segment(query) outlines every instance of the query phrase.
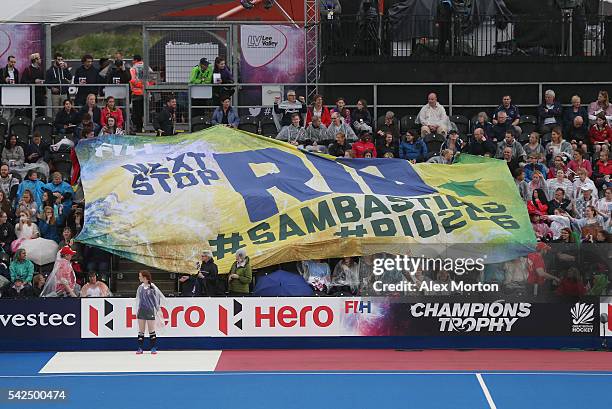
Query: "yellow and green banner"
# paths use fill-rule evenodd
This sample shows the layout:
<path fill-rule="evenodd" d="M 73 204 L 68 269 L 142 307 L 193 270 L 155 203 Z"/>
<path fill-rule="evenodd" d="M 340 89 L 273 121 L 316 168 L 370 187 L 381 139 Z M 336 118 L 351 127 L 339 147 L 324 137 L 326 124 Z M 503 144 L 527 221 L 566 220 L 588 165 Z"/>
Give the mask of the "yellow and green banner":
<path fill-rule="evenodd" d="M 84 227 L 77 240 L 147 265 L 169 271 L 194 272 L 202 250 L 212 250 L 221 273 L 228 272 L 237 250 L 245 247 L 254 267 L 264 267 L 290 261 L 381 253 L 419 255 L 423 252 L 462 256 L 488 251 L 490 262 L 502 261 L 533 250 L 535 238 L 525 206 L 504 161 L 464 155 L 454 165 L 412 164 L 400 159 L 346 159 L 305 152 L 283 142 L 218 125 L 200 132 L 170 137 L 113 136 L 79 141 L 77 150 L 86 202 Z"/>

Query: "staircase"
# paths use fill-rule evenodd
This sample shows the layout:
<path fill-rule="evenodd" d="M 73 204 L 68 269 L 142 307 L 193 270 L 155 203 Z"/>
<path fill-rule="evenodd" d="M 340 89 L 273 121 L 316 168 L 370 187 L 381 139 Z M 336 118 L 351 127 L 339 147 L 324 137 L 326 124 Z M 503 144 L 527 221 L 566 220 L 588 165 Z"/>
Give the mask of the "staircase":
<path fill-rule="evenodd" d="M 112 280 L 112 290 L 114 296 L 134 297 L 137 289 L 140 284 L 138 276 L 138 272 L 145 269 L 151 273 L 153 282 L 166 296 L 173 296 L 178 295 L 177 286 L 177 274 L 149 267 L 142 264 L 125 259 L 119 258 L 117 267 L 113 269 Z"/>

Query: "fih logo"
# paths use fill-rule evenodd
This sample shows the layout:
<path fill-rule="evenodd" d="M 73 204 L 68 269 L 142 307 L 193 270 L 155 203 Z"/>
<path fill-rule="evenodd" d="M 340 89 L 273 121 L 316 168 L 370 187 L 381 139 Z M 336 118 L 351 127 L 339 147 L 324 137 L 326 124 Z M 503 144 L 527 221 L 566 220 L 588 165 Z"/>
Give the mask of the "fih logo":
<path fill-rule="evenodd" d="M 572 324 L 572 332 L 577 333 L 592 333 L 594 330 L 594 311 L 595 307 L 594 304 L 577 303 L 571 308 Z"/>
<path fill-rule="evenodd" d="M 219 305 L 219 331 L 223 333 L 224 335 L 228 335 L 228 325 L 229 321 L 228 314 L 228 310 L 221 305 Z M 242 323 L 243 323 L 241 318 L 236 321 L 235 319 L 242 311 L 242 304 L 234 299 L 233 302 L 233 310 L 232 314 L 233 318 L 233 325 L 242 331 L 243 328 Z"/>
<path fill-rule="evenodd" d="M 89 307 L 89 331 L 96 336 L 100 335 L 99 334 L 99 326 L 100 318 L 98 309 L 91 305 Z M 112 314 L 113 310 L 113 305 L 108 301 L 104 299 L 104 308 L 103 306 L 104 313 L 103 318 L 105 319 Z M 104 324 L 109 330 L 113 331 L 114 327 L 114 319 L 110 317 Z"/>

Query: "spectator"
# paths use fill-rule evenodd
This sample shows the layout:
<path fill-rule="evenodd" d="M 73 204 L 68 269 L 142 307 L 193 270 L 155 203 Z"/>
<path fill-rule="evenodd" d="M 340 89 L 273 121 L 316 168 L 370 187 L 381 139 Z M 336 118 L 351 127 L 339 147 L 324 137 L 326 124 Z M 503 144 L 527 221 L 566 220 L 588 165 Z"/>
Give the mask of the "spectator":
<path fill-rule="evenodd" d="M 105 107 L 101 110 L 100 115 L 100 123 L 102 127 L 107 126 L 107 120 L 110 116 L 114 118 L 116 127 L 124 129 L 124 121 L 123 114 L 121 109 L 116 107 L 115 100 L 116 99 L 112 96 L 107 97 L 107 98 Z M 93 115 L 94 121 L 95 123 L 95 115 Z"/>
<path fill-rule="evenodd" d="M 559 209 L 563 211 L 568 213 L 572 211 L 572 203 L 570 199 L 566 195 L 566 191 L 562 188 L 557 188 L 552 195 L 553 199 L 548 202 L 548 214 L 551 215 L 555 214 L 555 210 Z"/>
<path fill-rule="evenodd" d="M 364 158 L 366 152 L 371 151 L 372 157 L 376 158 L 377 156 L 376 148 L 375 147 L 371 140 L 371 135 L 366 132 L 362 132 L 360 136 L 360 140 L 356 142 L 352 145 L 352 150 L 355 158 Z"/>
<path fill-rule="evenodd" d="M 171 136 L 176 134 L 175 128 L 176 120 L 176 98 L 170 97 L 167 101 L 165 106 L 160 113 L 156 115 L 153 125 L 157 133 L 157 136 Z"/>
<path fill-rule="evenodd" d="M 25 161 L 25 156 L 23 148 L 17 143 L 17 136 L 12 133 L 6 143 L 5 147 L 2 151 L 1 159 L 2 163 L 8 164 L 10 168 L 20 174 L 25 172 L 22 171 L 24 167 Z"/>
<path fill-rule="evenodd" d="M 228 287 L 230 296 L 243 296 L 249 294 L 249 286 L 252 280 L 252 274 L 250 260 L 244 249 L 240 249 L 235 253 L 236 260 L 231 266 L 228 279 Z"/>
<path fill-rule="evenodd" d="M 130 69 L 130 81 L 132 101 L 132 124 L 134 133 L 142 132 L 143 128 L 144 108 L 144 81 L 145 75 L 144 64 L 140 55 L 134 55 L 132 67 Z"/>
<path fill-rule="evenodd" d="M 107 120 L 107 124 L 102 128 L 99 135 L 97 136 L 119 135 L 123 135 L 124 133 L 123 129 L 117 126 L 115 118 L 113 116 L 109 116 Z"/>
<path fill-rule="evenodd" d="M 400 139 L 400 130 L 399 121 L 395 118 L 395 114 L 391 111 L 387 111 L 385 115 L 383 123 L 378 124 L 378 128 L 376 140 L 377 144 L 380 145 L 385 143 L 387 133 L 391 133 L 393 137 L 393 142 L 395 145 L 399 145 Z"/>
<path fill-rule="evenodd" d="M 584 141 L 588 130 L 588 113 L 585 107 L 581 106 L 581 99 L 577 94 L 571 97 L 571 106 L 564 110 L 563 123 L 566 134 L 570 140 L 577 140 Z"/>
<path fill-rule="evenodd" d="M 525 173 L 523 169 L 519 167 L 512 170 L 512 175 L 513 173 L 515 183 L 520 196 L 526 203 L 529 199 L 528 190 L 528 185 L 525 179 Z"/>
<path fill-rule="evenodd" d="M 67 246 L 65 246 L 59 250 L 60 257 L 55 262 L 53 270 L 48 279 L 41 293 L 41 297 L 78 297 L 79 290 L 77 286 L 75 273 L 72 267 L 71 261 L 74 251 Z"/>
<path fill-rule="evenodd" d="M 422 138 L 419 138 L 415 136 L 414 132 L 409 130 L 406 134 L 405 139 L 399 146 L 399 152 L 400 158 L 410 161 L 411 163 L 424 162 L 428 154 L 428 149 Z"/>
<path fill-rule="evenodd" d="M 80 243 L 74 241 L 73 238 L 74 237 L 73 230 L 69 227 L 64 227 L 62 230 L 62 239 L 59 243 L 59 247 L 62 248 L 68 245 L 75 253 L 72 258 L 72 262 L 73 268 L 77 274 L 83 271 L 82 267 L 84 258 L 83 257 L 83 249 Z"/>
<path fill-rule="evenodd" d="M 497 157 L 502 159 L 504 150 L 507 146 L 512 149 L 512 158 L 517 160 L 520 164 L 525 162 L 526 155 L 522 145 L 515 139 L 513 130 L 508 130 L 505 135 L 504 140 L 498 143 L 497 152 Z M 504 115 L 501 112 L 500 117 Z"/>
<path fill-rule="evenodd" d="M 350 156 L 351 144 L 347 142 L 345 134 L 339 131 L 335 136 L 335 140 L 329 147 L 328 151 L 330 155 L 337 157 L 345 157 Z M 334 113 L 334 115 L 339 115 L 338 113 Z"/>
<path fill-rule="evenodd" d="M 22 282 L 30 284 L 32 282 L 34 271 L 34 266 L 32 262 L 26 258 L 27 254 L 25 249 L 18 249 L 15 253 L 14 258 L 9 267 L 11 277 L 11 281 L 21 280 Z"/>
<path fill-rule="evenodd" d="M 232 74 L 226 64 L 226 61 L 224 57 L 219 56 L 215 58 L 212 77 L 213 81 L 213 84 L 233 84 L 233 78 Z M 220 101 L 221 96 L 227 96 L 231 98 L 236 90 L 232 87 L 213 87 L 213 96 L 215 103 L 220 104 L 221 100 Z"/>
<path fill-rule="evenodd" d="M 72 134 L 79 121 L 77 111 L 72 107 L 72 103 L 69 98 L 63 101 L 63 109 L 58 111 L 55 117 L 54 126 L 56 131 L 59 135 Z"/>
<path fill-rule="evenodd" d="M 568 163 L 567 168 L 573 172 L 573 173 L 577 173 L 578 169 L 583 168 L 587 171 L 587 177 L 591 177 L 593 172 L 592 169 L 591 162 L 583 158 L 584 155 L 582 151 L 576 150 L 573 154 L 573 159 Z"/>
<path fill-rule="evenodd" d="M 608 145 L 608 148 L 612 142 L 612 127 L 609 125 L 603 112 L 601 112 L 596 116 L 595 123 L 589 128 L 589 136 L 590 142 L 593 146 L 595 152 L 599 152 L 602 145 Z"/>
<path fill-rule="evenodd" d="M 541 189 L 546 192 L 546 182 L 542 174 L 539 170 L 537 170 L 533 172 L 532 179 L 528 184 L 528 197 L 532 197 L 533 195 L 533 191 L 537 189 Z"/>
<path fill-rule="evenodd" d="M 306 126 L 310 125 L 314 116 L 318 116 L 321 120 L 321 123 L 327 127 L 331 124 L 331 115 L 329 110 L 323 103 L 323 97 L 317 94 L 313 98 L 313 102 L 312 107 L 308 108 L 306 120 Z"/>
<path fill-rule="evenodd" d="M 536 252 L 530 253 L 528 256 L 528 283 L 534 286 L 533 291 L 533 295 L 538 295 L 538 293 L 545 293 L 550 292 L 550 287 L 547 283 L 547 280 L 557 283 L 560 281 L 557 277 L 547 272 L 546 271 L 546 267 L 543 256 L 552 248 L 544 243 L 541 242 L 536 245 Z"/>
<path fill-rule="evenodd" d="M 577 225 L 581 232 L 581 236 L 584 241 L 594 242 L 597 232 L 604 230 L 604 227 L 610 219 L 606 216 L 597 211 L 596 207 L 593 205 L 587 205 L 584 211 L 584 217 L 571 218 L 569 219 Z"/>
<path fill-rule="evenodd" d="M 612 160 L 609 159 L 609 152 L 606 150 L 602 150 L 600 154 L 599 159 L 595 164 L 593 171 L 592 177 L 594 181 L 596 186 L 600 189 L 604 187 L 610 187 L 610 177 L 612 174 Z"/>
<path fill-rule="evenodd" d="M 447 149 L 451 151 L 453 156 L 461 152 L 465 144 L 464 141 L 458 138 L 459 136 L 457 130 L 450 130 L 447 137 L 445 141 L 442 145 L 440 151 Z"/>
<path fill-rule="evenodd" d="M 97 276 L 96 272 L 88 272 L 88 282 L 82 287 L 80 292 L 80 296 L 84 298 L 91 297 L 106 297 L 110 296 L 110 292 L 107 286 L 104 282 L 97 280 Z"/>
<path fill-rule="evenodd" d="M 9 202 L 3 191 L 0 190 L 0 211 L 3 211 L 7 213 L 7 215 L 12 215 L 12 206 Z"/>
<path fill-rule="evenodd" d="M 586 169 L 580 167 L 577 171 L 578 178 L 575 178 L 573 184 L 573 191 L 575 196 L 574 199 L 576 199 L 581 196 L 581 191 L 583 188 L 591 191 L 591 195 L 594 197 L 598 197 L 598 192 L 596 187 L 593 181 L 588 178 Z"/>
<path fill-rule="evenodd" d="M 567 177 L 568 171 L 567 173 L 567 168 L 564 161 L 564 156 L 560 155 L 557 155 L 552 162 L 552 167 L 551 165 L 548 169 L 547 179 L 554 179 L 557 175 L 557 171 L 562 170 L 565 176 L 566 175 Z"/>
<path fill-rule="evenodd" d="M 63 208 L 60 213 L 64 215 L 68 214 L 72 206 L 72 200 L 74 192 L 70 184 L 62 180 L 62 176 L 60 172 L 55 172 L 51 175 L 53 179 L 42 187 L 43 191 L 47 191 L 53 196 L 54 200 L 61 202 Z"/>
<path fill-rule="evenodd" d="M 30 191 L 33 197 L 33 201 L 35 202 L 37 207 L 42 204 L 42 195 L 44 183 L 38 179 L 38 172 L 34 170 L 29 170 L 24 181 L 19 184 L 19 187 L 17 191 L 16 199 L 19 201 L 26 190 Z"/>
<path fill-rule="evenodd" d="M 47 162 L 49 161 L 49 146 L 42 143 L 42 139 L 40 133 L 37 131 L 33 134 L 31 142 L 27 147 L 25 151 L 25 160 L 26 164 L 24 168 L 25 170 L 36 169 L 46 180 L 49 176 L 49 166 Z"/>
<path fill-rule="evenodd" d="M 573 213 L 577 216 L 575 217 L 579 219 L 586 217 L 586 211 L 588 206 L 596 206 L 597 202 L 597 195 L 593 196 L 593 192 L 586 186 L 581 187 L 581 196 L 577 197 L 574 203 Z"/>
<path fill-rule="evenodd" d="M 329 295 L 338 294 L 340 295 L 345 294 L 356 294 L 359 284 L 359 263 L 356 263 L 352 257 L 343 257 L 336 265 L 332 273 L 329 291 Z"/>
<path fill-rule="evenodd" d="M 536 132 L 532 132 L 529 136 L 529 140 L 523 147 L 526 154 L 528 156 L 533 153 L 540 154 L 540 160 L 544 160 L 546 155 L 544 147 L 540 144 L 539 139 L 540 135 Z"/>
<path fill-rule="evenodd" d="M 101 124 L 101 111 L 97 105 L 96 95 L 92 94 L 88 94 L 85 105 L 83 105 L 79 112 L 79 118 L 83 119 L 82 118 L 85 113 L 89 114 L 94 123 Z"/>
<path fill-rule="evenodd" d="M 43 191 L 42 200 L 42 204 L 38 207 L 37 212 L 39 215 L 44 215 L 44 207 L 51 207 L 54 211 L 54 215 L 57 219 L 60 215 L 60 211 L 62 207 L 61 204 L 56 203 L 55 198 L 47 191 Z M 37 216 L 42 217 L 44 216 Z"/>
<path fill-rule="evenodd" d="M 291 124 L 282 128 L 278 135 L 276 139 L 287 142 L 295 146 L 303 144 L 305 140 L 305 129 L 300 125 L 300 121 L 301 117 L 299 113 L 293 113 L 291 120 Z"/>
<path fill-rule="evenodd" d="M 508 122 L 514 127 L 516 133 L 520 135 L 522 132 L 521 128 L 518 126 L 520 121 L 520 115 L 518 107 L 512 104 L 511 95 L 505 95 L 502 99 L 502 104 L 497 107 L 493 114 L 493 124 L 497 124 L 497 118 L 498 114 L 502 111 L 506 113 Z"/>
<path fill-rule="evenodd" d="M 45 74 L 43 69 L 41 66 L 42 61 L 39 53 L 33 53 L 30 57 L 31 64 L 23 70 L 21 77 L 21 83 L 26 84 L 31 84 L 42 85 L 44 82 Z M 34 91 L 35 95 L 35 105 L 38 107 L 43 107 L 46 105 L 45 96 L 46 94 L 45 87 L 37 86 Z M 44 107 L 36 109 L 37 115 L 43 115 L 44 111 Z"/>
<path fill-rule="evenodd" d="M 427 160 L 427 163 L 432 163 L 449 165 L 453 163 L 452 162 L 454 157 L 453 153 L 451 149 L 442 149 L 439 155 L 434 156 Z"/>
<path fill-rule="evenodd" d="M 338 133 L 342 133 L 347 139 L 347 140 L 352 142 L 357 140 L 357 137 L 354 132 L 350 125 L 342 121 L 340 114 L 338 112 L 334 112 L 331 114 L 332 122 L 327 129 L 327 139 L 334 139 Z"/>
<path fill-rule="evenodd" d="M 211 84 L 213 75 L 213 68 L 209 62 L 206 58 L 201 58 L 198 65 L 194 66 L 190 74 L 189 80 L 189 84 L 193 84 L 197 85 L 202 84 Z"/>
<path fill-rule="evenodd" d="M 377 149 L 378 157 L 383 158 L 399 158 L 399 148 L 398 143 L 395 142 L 395 138 L 392 132 L 386 132 L 384 142 L 385 143 L 378 145 Z"/>
<path fill-rule="evenodd" d="M 69 86 L 60 86 L 72 83 L 72 75 L 61 53 L 56 52 L 51 67 L 46 71 L 45 80 L 46 84 L 50 85 L 52 110 L 54 117 L 62 108 L 62 102 L 69 97 Z"/>
<path fill-rule="evenodd" d="M 472 127 L 472 132 L 474 135 L 477 129 L 483 129 L 483 135 L 486 137 L 490 137 L 493 124 L 489 120 L 488 115 L 484 112 L 479 112 L 477 115 L 477 119 L 475 123 L 471 125 Z"/>
<path fill-rule="evenodd" d="M 98 74 L 99 78 L 99 83 L 106 83 L 107 81 L 107 75 L 110 70 L 111 66 L 111 63 L 113 63 L 113 61 L 106 57 L 102 57 L 101 59 L 100 57 L 98 64 L 99 70 Z"/>
<path fill-rule="evenodd" d="M 548 161 L 552 162 L 553 158 L 558 155 L 562 155 L 566 161 L 572 158 L 572 148 L 571 144 L 563 139 L 562 132 L 560 127 L 553 127 L 551 135 L 551 141 L 546 145 L 547 159 Z"/>
<path fill-rule="evenodd" d="M 19 84 L 20 82 L 19 71 L 16 67 L 16 58 L 10 54 L 7 59 L 7 64 L 0 72 L 0 84 Z"/>
<path fill-rule="evenodd" d="M 506 134 L 510 131 L 514 130 L 511 123 L 508 119 L 507 115 L 504 111 L 500 111 L 497 115 L 497 121 L 492 127 L 488 135 L 490 139 L 494 142 L 499 143 L 504 139 Z"/>
<path fill-rule="evenodd" d="M 606 188 L 604 197 L 598 200 L 595 207 L 600 213 L 608 217 L 610 217 L 612 213 L 612 188 Z"/>
<path fill-rule="evenodd" d="M 553 233 L 547 224 L 543 220 L 541 216 L 545 214 L 538 210 L 531 209 L 529 212 L 530 219 L 532 224 L 532 228 L 535 234 L 537 241 L 548 242 L 552 240 Z"/>
<path fill-rule="evenodd" d="M 446 134 L 450 128 L 450 121 L 443 106 L 438 103 L 436 94 L 431 92 L 428 96 L 428 103 L 422 107 L 417 116 L 417 123 L 421 125 L 421 138 L 429 134 L 434 133 L 446 136 Z"/>
<path fill-rule="evenodd" d="M 126 68 L 126 66 L 123 59 L 115 59 L 106 76 L 106 83 L 111 84 L 130 84 L 131 78 L 130 72 Z"/>
<path fill-rule="evenodd" d="M 25 211 L 29 214 L 33 223 L 36 223 L 38 220 L 37 214 L 39 206 L 38 206 L 33 198 L 32 192 L 29 190 L 25 190 L 21 198 L 17 204 L 16 211 L 15 213 L 18 218 L 19 214 Z"/>
<path fill-rule="evenodd" d="M 274 106 L 274 110 L 275 114 L 281 115 L 280 123 L 281 127 L 287 126 L 291 124 L 291 118 L 294 113 L 300 113 L 300 125 L 303 125 L 301 114 L 307 113 L 307 108 L 304 97 L 302 96 L 299 97 L 299 101 L 296 101 L 296 94 L 294 90 L 289 90 L 287 93 L 287 100 L 280 102 L 280 97 L 275 97 Z"/>
<path fill-rule="evenodd" d="M 545 165 L 539 162 L 539 154 L 533 153 L 528 156 L 528 163 L 524 166 L 525 174 L 525 179 L 527 182 L 531 182 L 533 173 L 537 170 L 541 172 L 543 176 L 546 175 L 548 171 Z"/>
<path fill-rule="evenodd" d="M 357 102 L 356 107 L 351 114 L 351 118 L 353 122 L 351 125 L 356 135 L 363 131 L 372 132 L 372 118 L 367 106 L 367 103 L 365 99 L 359 99 Z"/>
<path fill-rule="evenodd" d="M 239 117 L 235 109 L 231 105 L 231 99 L 227 96 L 221 96 L 221 105 L 215 109 L 212 118 L 211 123 L 214 125 L 221 124 L 229 126 L 233 128 L 238 128 L 239 122 L 240 122 Z"/>
<path fill-rule="evenodd" d="M 212 252 L 209 250 L 204 250 L 201 256 L 201 261 L 199 269 L 198 278 L 203 281 L 203 294 L 210 297 L 211 296 L 221 295 L 225 293 L 225 288 L 220 288 L 222 285 L 220 278 L 219 280 L 218 268 L 214 261 Z"/>
<path fill-rule="evenodd" d="M 342 121 L 343 122 L 347 124 L 352 124 L 351 113 L 350 108 L 346 107 L 346 103 L 344 98 L 339 96 L 336 100 L 336 106 L 330 110 L 332 114 L 335 112 L 339 113 Z"/>
<path fill-rule="evenodd" d="M 571 200 L 575 197 L 574 195 L 573 186 L 572 182 L 566 178 L 565 172 L 561 168 L 556 171 L 555 177 L 550 179 L 546 181 L 547 189 L 549 197 L 552 197 L 558 189 L 563 189 L 565 196 L 566 197 Z"/>
<path fill-rule="evenodd" d="M 496 146 L 490 141 L 485 137 L 485 132 L 484 128 L 475 128 L 472 141 L 468 144 L 465 153 L 482 156 L 488 155 L 489 156 L 494 156 L 496 153 Z"/>
<path fill-rule="evenodd" d="M 26 283 L 21 279 L 16 279 L 12 285 L 11 285 L 3 291 L 3 297 L 11 299 L 30 298 L 33 296 L 33 291 L 32 287 L 30 283 Z"/>
<path fill-rule="evenodd" d="M 312 146 L 313 150 L 322 150 L 318 148 L 324 148 L 324 146 L 319 146 L 317 145 L 328 138 L 327 133 L 327 127 L 321 123 L 321 119 L 315 116 L 310 124 L 306 129 L 306 133 L 305 138 L 307 143 Z"/>
<path fill-rule="evenodd" d="M 503 156 L 502 159 L 506 161 L 508 167 L 511 173 L 513 173 L 515 169 L 520 168 L 520 165 L 517 159 L 513 157 L 513 152 L 511 147 L 505 147 L 502 152 Z"/>
<path fill-rule="evenodd" d="M 547 90 L 545 93 L 545 100 L 538 108 L 538 120 L 541 134 L 545 134 L 551 132 L 556 127 L 562 125 L 562 108 L 560 103 L 555 100 L 555 93 L 551 90 Z"/>
<path fill-rule="evenodd" d="M 0 245 L 2 249 L 5 253 L 10 254 L 11 252 L 11 243 L 16 239 L 15 235 L 14 226 L 8 220 L 8 213 L 3 210 L 0 213 Z"/>
<path fill-rule="evenodd" d="M 533 189 L 531 196 L 531 199 L 527 202 L 527 206 L 529 213 L 543 214 L 547 214 L 548 210 L 548 200 L 545 193 L 543 189 L 537 188 L 539 189 Z"/>
<path fill-rule="evenodd" d="M 52 240 L 59 244 L 60 241 L 60 237 L 58 229 L 58 222 L 54 214 L 54 209 L 48 206 L 44 208 L 44 213 L 39 215 L 38 225 L 41 237 L 48 240 Z"/>
<path fill-rule="evenodd" d="M 556 290 L 556 295 L 563 297 L 581 297 L 585 295 L 587 291 L 582 281 L 581 275 L 579 271 L 576 267 L 570 267 L 567 271 L 566 276 L 562 278 Z"/>
<path fill-rule="evenodd" d="M 45 284 L 46 279 L 44 275 L 42 274 L 36 274 L 33 278 L 33 283 L 32 288 L 34 297 L 40 297 L 40 295 Z"/>
<path fill-rule="evenodd" d="M 596 118 L 599 113 L 602 112 L 608 121 L 612 121 L 612 106 L 609 101 L 608 91 L 603 90 L 599 91 L 597 100 L 591 103 L 588 109 L 589 119 L 594 122 Z"/>
<path fill-rule="evenodd" d="M 19 183 L 19 179 L 15 178 L 9 171 L 9 167 L 8 164 L 2 164 L 0 167 L 0 188 L 5 196 L 11 202 L 13 202 L 16 196 Z"/>
<path fill-rule="evenodd" d="M 331 281 L 331 275 L 330 266 L 323 260 L 306 260 L 298 264 L 298 271 L 300 271 L 305 281 L 309 284 L 316 294 L 327 294 Z"/>
<path fill-rule="evenodd" d="M 87 138 L 87 135 L 91 132 L 95 135 L 99 134 L 102 128 L 99 124 L 92 121 L 91 115 L 86 111 L 81 117 L 81 121 L 79 125 L 75 129 L 74 134 L 75 138 L 79 139 L 83 139 Z"/>
<path fill-rule="evenodd" d="M 88 54 L 83 56 L 81 60 L 82 64 L 75 72 L 73 78 L 74 83 L 79 85 L 75 99 L 75 104 L 78 106 L 84 106 L 91 93 L 96 97 L 98 93 L 98 88 L 93 86 L 85 86 L 88 84 L 97 84 L 99 80 L 99 74 L 97 69 L 93 65 L 93 57 Z"/>

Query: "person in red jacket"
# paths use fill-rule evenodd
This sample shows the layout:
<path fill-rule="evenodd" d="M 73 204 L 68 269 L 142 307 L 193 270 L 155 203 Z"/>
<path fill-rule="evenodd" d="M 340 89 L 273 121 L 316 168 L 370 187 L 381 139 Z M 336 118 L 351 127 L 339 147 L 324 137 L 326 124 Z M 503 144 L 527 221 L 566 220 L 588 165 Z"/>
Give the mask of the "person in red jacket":
<path fill-rule="evenodd" d="M 316 94 L 313 99 L 313 105 L 308 108 L 306 122 L 306 127 L 310 125 L 312 121 L 313 116 L 319 116 L 321 119 L 321 123 L 328 127 L 331 123 L 331 114 L 329 110 L 323 103 L 323 96 Z"/>
<path fill-rule="evenodd" d="M 560 296 L 576 297 L 580 297 L 585 295 L 587 291 L 582 281 L 581 275 L 579 271 L 576 267 L 572 267 L 568 269 L 565 277 L 561 279 L 561 280 L 556 290 L 556 294 Z"/>
<path fill-rule="evenodd" d="M 612 128 L 608 125 L 605 113 L 601 112 L 596 116 L 596 123 L 592 125 L 589 131 L 589 137 L 592 144 L 596 152 L 600 151 L 601 145 L 605 144 L 609 145 L 612 141 Z"/>
<path fill-rule="evenodd" d="M 371 141 L 371 134 L 365 132 L 360 135 L 360 140 L 352 145 L 353 154 L 355 158 L 364 158 L 366 151 L 371 151 L 372 157 L 376 158 L 377 154 L 375 146 Z"/>
<path fill-rule="evenodd" d="M 110 115 L 115 118 L 115 122 L 117 127 L 123 129 L 124 121 L 123 114 L 121 109 L 116 107 L 115 103 L 115 99 L 113 96 L 109 96 L 106 101 L 106 106 L 102 109 L 101 114 L 101 123 L 102 127 L 107 126 L 107 119 Z"/>

